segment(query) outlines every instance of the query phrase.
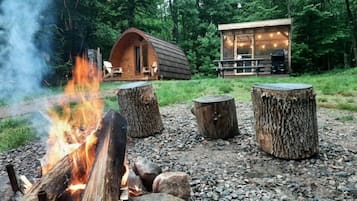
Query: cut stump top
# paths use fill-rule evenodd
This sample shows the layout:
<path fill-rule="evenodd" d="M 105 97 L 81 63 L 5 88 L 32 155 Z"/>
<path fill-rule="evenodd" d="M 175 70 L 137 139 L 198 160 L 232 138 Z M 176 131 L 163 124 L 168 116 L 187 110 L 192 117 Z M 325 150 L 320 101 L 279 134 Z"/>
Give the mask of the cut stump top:
<path fill-rule="evenodd" d="M 234 99 L 232 96 L 226 95 L 212 95 L 210 96 L 206 96 L 198 98 L 193 100 L 194 102 L 203 103 L 213 103 L 222 102 Z"/>
<path fill-rule="evenodd" d="M 124 84 L 118 87 L 118 89 L 129 89 L 141 87 L 152 85 L 150 84 L 152 83 L 141 81 L 137 82 L 136 82 L 125 84 Z"/>
<path fill-rule="evenodd" d="M 285 91 L 296 90 L 302 90 L 312 88 L 312 85 L 299 83 L 273 83 L 269 84 L 264 84 L 254 85 L 255 88 L 261 88 L 271 90 Z"/>

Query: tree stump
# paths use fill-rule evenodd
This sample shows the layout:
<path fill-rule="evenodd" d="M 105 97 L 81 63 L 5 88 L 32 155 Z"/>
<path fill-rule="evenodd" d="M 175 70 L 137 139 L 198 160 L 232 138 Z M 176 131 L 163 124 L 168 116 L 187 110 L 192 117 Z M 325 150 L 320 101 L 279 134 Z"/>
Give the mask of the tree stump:
<path fill-rule="evenodd" d="M 129 127 L 128 130 L 128 135 L 131 137 L 145 137 L 154 135 L 161 132 L 163 129 L 163 125 L 156 96 L 153 90 L 152 84 L 145 82 L 137 82 L 121 85 L 117 93 L 120 113 L 127 119 Z"/>
<path fill-rule="evenodd" d="M 220 138 L 224 139 L 232 137 L 239 134 L 238 124 L 237 120 L 235 102 L 234 98 L 230 96 L 226 95 L 217 95 L 215 96 L 209 96 L 201 97 L 197 99 L 193 100 L 194 106 L 191 111 L 196 116 L 198 127 L 199 133 L 206 138 L 210 138 L 215 139 Z"/>
<path fill-rule="evenodd" d="M 277 157 L 287 159 L 301 159 L 310 157 L 318 153 L 318 133 L 315 95 L 311 85 L 303 84 L 294 84 L 280 83 L 278 84 L 265 84 L 253 86 L 252 93 L 252 98 L 255 121 L 256 139 L 259 146 L 265 151 Z"/>

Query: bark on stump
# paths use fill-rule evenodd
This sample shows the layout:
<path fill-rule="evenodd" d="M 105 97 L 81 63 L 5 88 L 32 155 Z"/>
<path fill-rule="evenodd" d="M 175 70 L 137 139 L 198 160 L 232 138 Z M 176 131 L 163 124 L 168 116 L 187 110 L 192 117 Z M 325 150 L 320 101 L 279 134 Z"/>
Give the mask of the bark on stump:
<path fill-rule="evenodd" d="M 192 113 L 196 116 L 198 127 L 199 133 L 203 136 L 207 138 L 216 139 L 218 138 L 225 139 L 232 137 L 239 134 L 238 124 L 237 120 L 235 102 L 234 98 L 230 96 L 226 95 L 218 95 L 214 96 L 209 96 L 201 97 L 197 99 L 193 100 L 194 106 L 192 109 Z"/>
<path fill-rule="evenodd" d="M 279 158 L 292 159 L 301 159 L 310 157 L 318 153 L 318 138 L 316 108 L 315 94 L 311 85 L 303 84 L 293 84 L 280 83 L 276 84 L 265 84 L 253 86 L 252 93 L 252 98 L 255 121 L 256 139 L 259 146 L 265 151 Z"/>
<path fill-rule="evenodd" d="M 154 135 L 161 132 L 163 129 L 163 125 L 156 96 L 154 92 L 151 84 L 147 82 L 134 82 L 136 83 L 131 83 L 120 86 L 117 93 L 120 113 L 127 119 L 129 127 L 128 130 L 128 135 L 131 137 L 145 137 Z"/>

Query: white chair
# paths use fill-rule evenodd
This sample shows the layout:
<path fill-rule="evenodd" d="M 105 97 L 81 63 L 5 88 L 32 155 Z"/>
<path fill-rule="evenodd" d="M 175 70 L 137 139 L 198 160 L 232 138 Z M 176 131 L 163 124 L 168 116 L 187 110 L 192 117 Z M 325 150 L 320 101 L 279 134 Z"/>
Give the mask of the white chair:
<path fill-rule="evenodd" d="M 144 74 L 149 73 L 150 73 L 150 71 L 149 67 L 143 67 L 143 72 Z"/>
<path fill-rule="evenodd" d="M 153 76 L 157 73 L 158 67 L 158 65 L 156 61 L 154 61 L 151 67 L 152 69 L 151 76 Z"/>
<path fill-rule="evenodd" d="M 123 73 L 122 68 L 123 67 L 113 67 L 111 62 L 107 61 L 103 61 L 103 68 L 104 66 L 103 74 L 104 78 L 111 77 L 112 77 L 116 74 L 120 74 L 119 75 Z"/>

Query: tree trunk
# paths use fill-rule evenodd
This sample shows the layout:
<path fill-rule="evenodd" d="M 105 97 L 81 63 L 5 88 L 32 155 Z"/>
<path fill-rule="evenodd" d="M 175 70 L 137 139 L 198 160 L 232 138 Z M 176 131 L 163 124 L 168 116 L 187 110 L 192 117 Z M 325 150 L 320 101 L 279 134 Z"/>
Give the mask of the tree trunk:
<path fill-rule="evenodd" d="M 173 26 L 172 33 L 173 39 L 177 44 L 179 41 L 179 37 L 178 20 L 178 9 L 177 0 L 169 0 L 169 5 L 171 16 L 173 22 Z"/>
<path fill-rule="evenodd" d="M 354 64 L 355 65 L 357 65 L 357 30 L 357 23 L 355 17 L 352 13 L 349 0 L 345 0 L 346 9 L 348 20 L 348 24 L 350 28 L 351 32 L 351 41 Z"/>
<path fill-rule="evenodd" d="M 234 98 L 226 95 L 218 95 L 216 96 L 209 96 L 201 97 L 197 99 L 193 100 L 194 106 L 192 109 L 192 113 L 196 116 L 198 127 L 199 132 L 202 136 L 213 139 L 218 138 L 224 139 L 232 137 L 239 134 L 236 112 L 235 102 Z"/>
<path fill-rule="evenodd" d="M 75 177 L 85 178 L 85 170 L 82 168 L 88 168 L 92 169 L 90 179 L 86 181 L 88 190 L 86 189 L 85 196 L 88 191 L 93 191 L 92 193 L 101 193 L 106 195 L 93 195 L 93 199 L 99 196 L 103 196 L 103 199 L 98 199 L 98 201 L 112 200 L 110 198 L 115 197 L 117 201 L 119 196 L 117 190 L 111 188 L 115 185 L 118 190 L 120 189 L 120 182 L 117 181 L 121 179 L 123 168 L 123 157 L 125 153 L 126 133 L 126 120 L 118 114 L 112 111 L 109 111 L 102 120 L 100 128 L 95 133 L 98 142 L 89 147 L 84 143 L 74 151 L 66 156 L 61 160 L 29 190 L 29 192 L 24 195 L 22 201 L 37 201 L 39 192 L 43 191 L 46 193 L 48 201 L 66 200 L 67 201 L 72 200 L 72 198 L 66 190 L 74 177 L 72 171 L 74 163 L 80 166 L 81 171 L 77 171 L 79 175 Z M 96 158 L 93 167 L 84 167 L 86 163 L 85 158 L 77 158 L 74 156 L 86 154 L 86 150 L 96 153 Z M 98 173 L 104 174 L 100 178 L 98 177 Z M 94 190 L 92 189 L 95 182 L 95 186 Z M 80 197 L 80 190 L 78 194 Z"/>
<path fill-rule="evenodd" d="M 311 85 L 301 84 L 265 84 L 261 85 L 253 86 L 252 95 L 253 107 L 255 120 L 256 138 L 258 145 L 265 151 L 279 158 L 292 159 L 300 159 L 310 157 L 318 153 L 318 139 L 315 95 Z"/>
<path fill-rule="evenodd" d="M 120 86 L 117 94 L 120 113 L 127 119 L 129 127 L 128 134 L 131 137 L 145 137 L 153 135 L 160 133 L 163 129 L 163 125 L 159 110 L 156 94 L 153 92 L 153 88 L 151 84 L 146 82 L 134 82 L 136 83 L 131 83 Z"/>

